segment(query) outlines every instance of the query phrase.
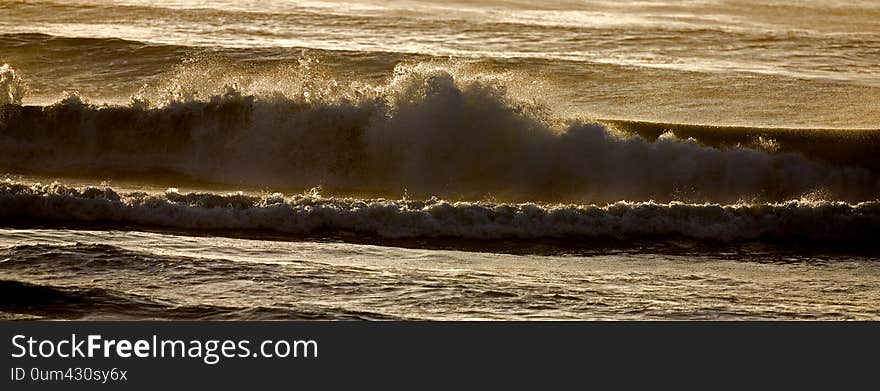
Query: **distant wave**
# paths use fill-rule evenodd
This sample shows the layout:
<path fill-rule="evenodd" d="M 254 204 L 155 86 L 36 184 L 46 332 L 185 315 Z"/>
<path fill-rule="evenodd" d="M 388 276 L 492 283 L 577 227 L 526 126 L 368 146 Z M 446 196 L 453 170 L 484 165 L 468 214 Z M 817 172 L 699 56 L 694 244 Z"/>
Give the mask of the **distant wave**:
<path fill-rule="evenodd" d="M 348 232 L 393 239 L 397 238 L 530 239 L 570 238 L 577 239 L 642 239 L 655 237 L 718 241 L 762 240 L 794 240 L 871 242 L 880 226 L 880 202 L 874 201 L 851 204 L 842 202 L 801 200 L 773 203 L 736 204 L 732 205 L 640 202 L 616 202 L 605 206 L 560 204 L 519 204 L 476 202 L 450 202 L 434 199 L 424 201 L 371 199 L 327 198 L 315 194 L 250 196 L 239 194 L 181 193 L 171 190 L 163 194 L 119 193 L 110 188 L 72 188 L 57 184 L 45 185 L 28 185 L 7 180 L 0 184 L 0 218 L 7 224 L 23 221 L 58 221 L 73 225 L 106 224 L 123 227 L 159 227 L 192 231 L 234 230 L 239 233 L 251 231 L 298 235 L 332 232 Z"/>
<path fill-rule="evenodd" d="M 171 95 L 159 103 L 137 98 L 129 106 L 93 106 L 72 95 L 50 107 L 7 105 L 0 108 L 0 168 L 20 172 L 79 175 L 173 174 L 197 181 L 288 189 L 301 189 L 319 186 L 333 193 L 391 196 L 407 193 L 417 197 L 535 201 L 611 202 L 621 200 L 686 200 L 730 203 L 746 199 L 780 201 L 819 191 L 829 198 L 853 201 L 876 199 L 880 182 L 871 164 L 863 166 L 813 160 L 793 151 L 775 151 L 771 140 L 753 145 L 709 146 L 666 133 L 654 139 L 614 131 L 615 126 L 577 121 L 567 123 L 553 117 L 539 105 L 508 96 L 503 79 L 457 74 L 452 70 L 425 64 L 399 66 L 394 76 L 384 84 L 344 88 L 318 74 L 300 73 L 301 79 L 284 81 L 295 86 L 284 95 L 247 95 L 229 85 L 224 93 L 206 96 L 174 84 Z"/>

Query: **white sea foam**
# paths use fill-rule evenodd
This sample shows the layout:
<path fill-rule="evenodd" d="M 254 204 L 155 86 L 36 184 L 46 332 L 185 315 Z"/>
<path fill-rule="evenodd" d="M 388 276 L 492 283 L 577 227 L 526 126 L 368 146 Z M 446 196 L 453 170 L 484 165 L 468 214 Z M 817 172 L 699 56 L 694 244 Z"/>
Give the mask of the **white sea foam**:
<path fill-rule="evenodd" d="M 53 220 L 75 225 L 100 223 L 112 225 L 162 227 L 185 230 L 255 230 L 298 235 L 331 232 L 351 232 L 387 238 L 447 237 L 465 239 L 521 238 L 526 239 L 567 238 L 637 239 L 651 237 L 667 237 L 725 241 L 736 240 L 791 239 L 825 241 L 870 241 L 880 226 L 880 201 L 853 203 L 802 199 L 776 203 L 742 203 L 727 205 L 704 203 L 617 202 L 601 206 L 593 205 L 471 202 L 451 202 L 435 199 L 418 201 L 408 200 L 329 198 L 314 194 L 249 196 L 241 194 L 179 193 L 170 190 L 163 194 L 119 193 L 110 188 L 71 188 L 59 184 L 31 185 L 8 180 L 0 184 L 0 218 L 7 222 Z"/>

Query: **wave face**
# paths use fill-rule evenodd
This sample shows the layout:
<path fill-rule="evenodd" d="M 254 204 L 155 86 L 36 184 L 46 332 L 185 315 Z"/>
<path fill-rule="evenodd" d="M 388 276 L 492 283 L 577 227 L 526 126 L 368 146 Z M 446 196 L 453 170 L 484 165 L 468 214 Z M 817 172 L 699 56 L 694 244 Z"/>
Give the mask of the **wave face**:
<path fill-rule="evenodd" d="M 49 107 L 4 105 L 0 113 L 0 166 L 16 171 L 77 175 L 171 174 L 203 182 L 296 189 L 320 186 L 330 192 L 364 195 L 481 199 L 598 202 L 633 200 L 734 202 L 746 199 L 780 201 L 819 191 L 830 198 L 854 201 L 875 199 L 880 183 L 871 165 L 860 167 L 813 160 L 793 152 L 776 152 L 759 144 L 751 146 L 712 147 L 666 133 L 652 141 L 642 137 L 623 134 L 599 123 L 559 120 L 539 104 L 510 94 L 504 79 L 485 74 L 462 74 L 453 69 L 423 63 L 400 66 L 386 83 L 342 86 L 317 74 L 300 71 L 287 94 L 246 94 L 231 85 L 222 93 L 202 97 L 179 86 L 159 103 L 136 97 L 128 106 L 94 106 L 73 95 Z"/>
<path fill-rule="evenodd" d="M 304 235 L 347 232 L 392 239 L 443 237 L 461 239 L 609 239 L 678 238 L 715 241 L 766 240 L 808 240 L 822 242 L 871 242 L 880 226 L 880 202 L 874 201 L 852 204 L 836 201 L 795 200 L 781 203 L 759 203 L 734 205 L 642 202 L 618 202 L 604 206 L 587 205 L 517 204 L 480 202 L 450 202 L 434 199 L 423 201 L 371 199 L 325 198 L 313 193 L 284 198 L 281 194 L 257 196 L 198 193 L 181 194 L 171 190 L 163 194 L 152 195 L 140 192 L 120 193 L 110 188 L 73 188 L 60 185 L 28 185 L 7 180 L 0 185 L 0 217 L 7 221 L 60 221 L 74 225 L 103 224 L 122 226 L 160 227 L 188 231 L 205 231 L 232 230 Z"/>

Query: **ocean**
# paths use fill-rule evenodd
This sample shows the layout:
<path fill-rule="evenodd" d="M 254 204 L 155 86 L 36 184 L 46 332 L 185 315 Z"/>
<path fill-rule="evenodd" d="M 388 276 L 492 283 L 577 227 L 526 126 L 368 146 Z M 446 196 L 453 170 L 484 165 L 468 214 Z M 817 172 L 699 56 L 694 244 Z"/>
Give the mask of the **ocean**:
<path fill-rule="evenodd" d="M 872 1 L 458 1 L 32 0 L 0 2 L 0 319 L 627 320 L 879 319 L 880 303 L 880 3 Z"/>

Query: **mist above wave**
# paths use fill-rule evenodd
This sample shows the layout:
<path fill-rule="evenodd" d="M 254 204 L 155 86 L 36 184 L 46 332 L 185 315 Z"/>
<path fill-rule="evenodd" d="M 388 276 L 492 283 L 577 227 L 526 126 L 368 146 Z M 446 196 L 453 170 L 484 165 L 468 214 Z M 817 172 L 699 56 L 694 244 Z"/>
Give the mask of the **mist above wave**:
<path fill-rule="evenodd" d="M 26 88 L 24 83 L 20 76 L 17 76 L 15 70 L 7 64 L 3 64 L 0 68 L 0 106 L 10 104 L 21 104 L 25 94 Z"/>
<path fill-rule="evenodd" d="M 624 200 L 686 200 L 733 202 L 744 199 L 783 200 L 818 191 L 834 198 L 853 200 L 875 199 L 880 182 L 872 171 L 817 162 L 794 153 L 780 153 L 748 147 L 714 148 L 667 134 L 654 141 L 620 134 L 603 125 L 579 120 L 562 120 L 530 96 L 530 87 L 502 75 L 466 71 L 462 68 L 425 63 L 399 65 L 385 83 L 340 83 L 321 72 L 308 58 L 297 68 L 281 69 L 262 77 L 248 78 L 210 63 L 185 66 L 154 93 L 143 92 L 127 106 L 94 106 L 74 94 L 45 108 L 5 105 L 0 113 L 0 167 L 31 172 L 122 176 L 133 173 L 175 173 L 195 180 L 240 185 L 300 188 L 319 186 L 330 192 L 467 199 L 613 201 Z"/>

